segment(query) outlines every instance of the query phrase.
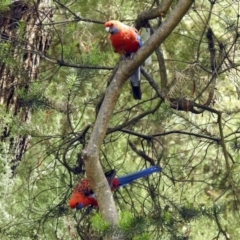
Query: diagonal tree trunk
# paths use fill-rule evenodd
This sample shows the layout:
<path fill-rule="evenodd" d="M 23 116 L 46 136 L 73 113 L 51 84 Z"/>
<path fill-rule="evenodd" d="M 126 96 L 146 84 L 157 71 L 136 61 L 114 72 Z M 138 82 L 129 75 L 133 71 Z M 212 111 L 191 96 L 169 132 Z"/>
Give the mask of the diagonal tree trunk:
<path fill-rule="evenodd" d="M 31 109 L 23 104 L 23 102 L 17 94 L 19 90 L 24 93 L 28 92 L 30 82 L 36 81 L 38 77 L 41 59 L 39 54 L 36 54 L 36 51 L 42 53 L 47 51 L 51 40 L 49 32 L 44 28 L 42 24 L 50 20 L 52 14 L 50 6 L 51 0 L 40 0 L 36 1 L 13 1 L 7 10 L 1 13 L 0 18 L 0 102 L 4 107 L 6 112 L 18 117 L 23 122 L 29 123 L 31 116 Z M 5 125 L 0 135 L 0 141 L 8 144 L 8 149 L 7 154 L 10 154 L 11 158 L 13 172 L 21 159 L 27 147 L 30 137 L 26 135 L 13 136 L 11 133 L 11 124 Z"/>
<path fill-rule="evenodd" d="M 171 33 L 187 12 L 193 3 L 193 0 L 179 0 L 169 15 L 168 15 L 163 23 L 138 51 L 130 61 L 124 61 L 120 62 L 119 67 L 117 71 L 112 78 L 110 83 L 106 91 L 105 96 L 100 109 L 89 141 L 87 146 L 83 152 L 83 156 L 85 163 L 87 176 L 90 180 L 90 183 L 96 195 L 100 210 L 104 220 L 114 226 L 118 225 L 118 216 L 109 186 L 103 172 L 99 159 L 99 150 L 105 136 L 111 116 L 123 86 L 126 81 L 139 65 L 143 63 L 145 59 L 147 59 Z M 119 239 L 118 234 L 116 238 L 114 234 L 108 239 Z M 164 2 L 169 5 L 167 0 Z M 152 14 L 155 14 L 154 10 Z"/>

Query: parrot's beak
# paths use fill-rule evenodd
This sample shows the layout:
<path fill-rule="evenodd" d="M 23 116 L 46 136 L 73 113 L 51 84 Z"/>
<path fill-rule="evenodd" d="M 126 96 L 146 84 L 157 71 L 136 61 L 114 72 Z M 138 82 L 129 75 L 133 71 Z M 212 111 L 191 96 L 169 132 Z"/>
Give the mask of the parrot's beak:
<path fill-rule="evenodd" d="M 105 29 L 108 33 L 110 31 L 110 27 L 105 27 Z"/>

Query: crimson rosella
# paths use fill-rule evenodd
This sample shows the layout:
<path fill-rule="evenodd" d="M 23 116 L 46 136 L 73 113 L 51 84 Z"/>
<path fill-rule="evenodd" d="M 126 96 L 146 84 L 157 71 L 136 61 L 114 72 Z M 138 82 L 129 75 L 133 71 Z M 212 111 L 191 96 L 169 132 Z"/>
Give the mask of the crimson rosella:
<path fill-rule="evenodd" d="M 126 25 L 116 20 L 112 20 L 105 23 L 105 27 L 106 29 L 110 34 L 109 38 L 112 44 L 114 51 L 115 52 L 125 56 L 126 57 L 132 56 L 132 54 L 136 52 L 142 45 L 141 37 L 140 36 L 136 28 Z M 140 80 L 140 68 L 139 66 L 137 70 L 130 78 L 133 94 L 134 99 L 141 99 Z"/>
<path fill-rule="evenodd" d="M 69 207 L 72 208 L 81 209 L 85 207 L 91 206 L 98 207 L 98 204 L 94 193 L 91 188 L 89 180 L 87 178 L 80 180 L 80 181 L 76 186 L 70 198 L 69 203 Z M 124 186 L 130 183 L 139 178 L 144 177 L 151 174 L 155 172 L 159 172 L 163 169 L 162 168 L 158 166 L 152 166 L 148 168 L 128 175 L 120 177 L 115 177 L 116 173 L 114 170 L 108 171 L 110 172 L 105 173 L 105 175 L 112 191 L 113 191 L 122 186 Z"/>

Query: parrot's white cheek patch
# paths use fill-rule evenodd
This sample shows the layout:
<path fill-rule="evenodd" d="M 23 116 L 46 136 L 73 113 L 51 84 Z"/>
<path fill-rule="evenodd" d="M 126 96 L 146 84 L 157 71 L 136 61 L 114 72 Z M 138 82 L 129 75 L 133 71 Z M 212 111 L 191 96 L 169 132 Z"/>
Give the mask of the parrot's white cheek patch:
<path fill-rule="evenodd" d="M 107 27 L 105 29 L 108 33 L 110 29 L 111 28 Z"/>

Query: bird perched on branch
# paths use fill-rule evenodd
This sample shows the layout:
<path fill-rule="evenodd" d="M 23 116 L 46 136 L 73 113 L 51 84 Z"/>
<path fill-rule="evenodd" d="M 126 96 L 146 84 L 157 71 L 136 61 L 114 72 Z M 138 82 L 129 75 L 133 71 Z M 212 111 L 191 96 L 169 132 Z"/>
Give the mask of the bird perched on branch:
<path fill-rule="evenodd" d="M 112 44 L 114 51 L 115 52 L 125 56 L 126 57 L 131 57 L 142 45 L 141 37 L 140 36 L 136 28 L 126 25 L 116 20 L 112 20 L 105 23 L 105 27 L 106 29 L 110 34 L 109 38 Z M 140 68 L 139 66 L 137 70 L 130 78 L 132 89 L 134 99 L 141 99 L 140 80 Z"/>
<path fill-rule="evenodd" d="M 72 208 L 81 209 L 85 207 L 91 206 L 98 207 L 98 205 L 95 194 L 91 188 L 89 180 L 86 178 L 80 181 L 76 186 L 70 198 L 69 203 L 69 207 Z M 139 178 L 141 178 L 151 174 L 155 172 L 159 172 L 163 169 L 162 168 L 157 166 L 152 166 L 148 168 L 128 175 L 120 177 L 115 177 L 116 174 L 115 169 L 105 173 L 107 180 L 112 191 L 113 191 L 122 186 L 124 186 L 130 183 Z"/>

